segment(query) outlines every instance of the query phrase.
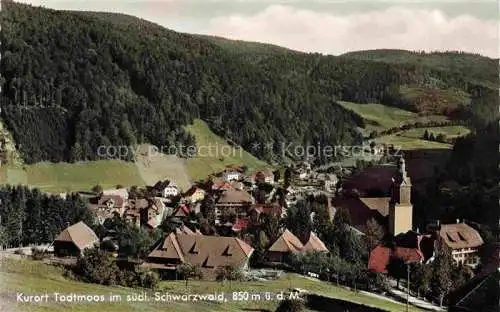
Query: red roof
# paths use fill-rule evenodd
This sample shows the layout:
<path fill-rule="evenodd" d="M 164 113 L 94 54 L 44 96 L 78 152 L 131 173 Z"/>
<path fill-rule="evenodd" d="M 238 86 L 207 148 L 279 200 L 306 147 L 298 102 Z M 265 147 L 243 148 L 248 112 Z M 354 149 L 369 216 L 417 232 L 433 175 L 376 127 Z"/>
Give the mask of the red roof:
<path fill-rule="evenodd" d="M 190 207 L 185 204 L 180 204 L 176 211 L 175 210 L 174 216 L 178 217 L 187 216 L 188 216 L 190 212 Z"/>
<path fill-rule="evenodd" d="M 269 215 L 281 216 L 283 211 L 281 206 L 277 203 L 274 203 L 270 204 L 253 204 L 249 210 L 249 213 L 253 211 L 260 215 L 262 213 Z"/>
<path fill-rule="evenodd" d="M 424 258 L 424 256 L 420 250 L 416 248 L 411 248 L 397 247 L 393 249 L 379 245 L 374 249 L 370 253 L 368 268 L 370 270 L 379 273 L 387 273 L 387 267 L 390 262 L 391 258 L 399 259 L 406 263 L 421 262 Z"/>
<path fill-rule="evenodd" d="M 385 247 L 381 246 L 378 246 L 370 252 L 368 267 L 369 270 L 380 273 L 387 273 L 387 266 L 389 263 L 391 252 L 390 248 Z"/>
<path fill-rule="evenodd" d="M 233 225 L 232 229 L 234 230 L 232 231 L 239 232 L 244 230 L 248 227 L 249 223 L 249 219 L 247 218 L 240 218 L 236 220 L 236 221 Z"/>
<path fill-rule="evenodd" d="M 422 253 L 419 249 L 415 248 L 410 248 L 396 247 L 394 251 L 393 252 L 393 257 L 395 257 L 402 260 L 402 261 L 406 263 L 419 262 L 424 259 L 424 257 Z"/>

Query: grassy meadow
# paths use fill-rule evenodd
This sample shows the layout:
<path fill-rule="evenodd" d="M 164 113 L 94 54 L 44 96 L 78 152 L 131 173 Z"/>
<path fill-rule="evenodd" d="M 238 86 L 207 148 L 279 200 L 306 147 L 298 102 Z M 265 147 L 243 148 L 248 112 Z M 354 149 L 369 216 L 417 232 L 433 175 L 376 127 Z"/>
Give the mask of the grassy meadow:
<path fill-rule="evenodd" d="M 204 178 L 210 174 L 218 171 L 231 164 L 245 165 L 252 169 L 263 167 L 268 165 L 241 148 L 231 146 L 222 138 L 213 133 L 205 122 L 196 119 L 192 125 L 188 125 L 186 129 L 195 136 L 197 146 L 210 147 L 210 154 L 202 149 L 201 151 L 207 154 L 189 159 L 185 159 L 172 155 L 167 155 L 156 153 L 147 154 L 137 153 L 137 159 L 135 163 L 116 160 L 105 160 L 71 163 L 56 163 L 44 162 L 27 165 L 6 165 L 0 166 L 0 184 L 23 184 L 39 188 L 43 191 L 53 193 L 58 193 L 74 191 L 89 191 L 94 185 L 99 184 L 104 188 L 113 188 L 117 185 L 130 186 L 135 185 L 140 186 L 151 185 L 162 179 L 170 179 L 176 181 L 182 189 L 187 189 L 193 181 Z M 223 157 L 230 150 L 229 156 Z"/>
<path fill-rule="evenodd" d="M 450 139 L 455 138 L 469 134 L 471 131 L 467 128 L 463 126 L 447 126 L 443 127 L 439 127 L 421 128 L 410 129 L 402 132 L 402 136 L 410 138 L 422 138 L 426 130 L 427 130 L 429 134 L 432 133 L 436 136 L 441 133 L 445 135 L 445 137 Z"/>
<path fill-rule="evenodd" d="M 266 163 L 258 159 L 240 147 L 233 147 L 227 143 L 224 139 L 218 136 L 212 132 L 204 121 L 198 119 L 191 125 L 186 126 L 186 130 L 195 136 L 197 146 L 204 148 L 199 152 L 203 152 L 203 155 L 186 160 L 186 166 L 191 179 L 196 180 L 204 178 L 208 175 L 223 169 L 228 165 L 234 164 L 241 165 L 246 165 L 250 169 L 254 169 L 267 166 Z"/>
<path fill-rule="evenodd" d="M 94 185 L 99 184 L 104 188 L 114 188 L 117 184 L 126 185 L 145 185 L 135 164 L 116 160 L 101 160 L 100 161 L 69 163 L 55 163 L 43 162 L 31 165 L 15 166 L 5 166 L 1 167 L 0 182 L 6 184 L 25 184 L 34 187 L 40 188 L 43 192 L 59 193 L 71 191 L 89 191 Z"/>
<path fill-rule="evenodd" d="M 418 121 L 424 123 L 432 121 L 441 122 L 448 120 L 445 116 L 437 115 L 420 115 L 416 113 L 398 108 L 386 106 L 381 104 L 363 104 L 348 102 L 338 102 L 345 108 L 351 110 L 363 118 L 366 126 L 364 130 L 364 135 L 368 135 L 372 131 L 380 132 L 392 128 L 401 126 L 407 124 L 412 124 Z M 381 136 L 374 139 L 375 142 L 380 143 L 391 144 L 405 150 L 422 149 L 449 149 L 453 145 L 425 140 L 422 138 L 426 130 L 435 135 L 442 133 L 448 138 L 455 138 L 466 135 L 471 131 L 463 126 L 444 126 L 442 127 L 431 127 L 415 128 L 398 132 L 393 134 Z"/>
<path fill-rule="evenodd" d="M 260 311 L 265 310 L 274 311 L 277 306 L 277 301 L 231 301 L 220 303 L 201 301 L 186 303 L 158 303 L 153 301 L 143 302 L 126 302 L 127 295 L 140 294 L 142 290 L 123 287 L 116 287 L 104 286 L 73 281 L 65 278 L 62 269 L 29 260 L 23 260 L 3 259 L 0 263 L 0 279 L 3 283 L 0 287 L 0 297 L 8 301 L 9 305 L 26 312 L 64 311 L 87 312 L 99 310 L 109 312 L 139 311 L 158 312 L 167 310 L 176 312 L 187 311 L 207 312 L 212 311 Z M 246 291 L 253 293 L 269 291 L 274 292 L 287 291 L 290 287 L 306 289 L 311 292 L 326 296 L 354 302 L 391 311 L 402 311 L 405 307 L 404 305 L 372 297 L 324 282 L 307 278 L 294 274 L 286 274 L 277 280 L 262 282 L 235 282 L 223 284 L 218 282 L 200 281 L 189 281 L 187 287 L 184 281 L 161 281 L 158 292 L 174 294 L 206 294 L 216 292 L 230 293 L 236 291 Z M 71 303 L 64 304 L 52 302 L 40 304 L 15 303 L 16 293 L 21 292 L 27 295 L 41 294 L 58 292 L 62 294 L 97 295 L 105 295 L 116 294 L 121 295 L 123 301 L 111 303 Z M 421 310 L 414 308 L 410 308 L 412 312 Z M 153 297 L 152 293 L 148 294 Z"/>

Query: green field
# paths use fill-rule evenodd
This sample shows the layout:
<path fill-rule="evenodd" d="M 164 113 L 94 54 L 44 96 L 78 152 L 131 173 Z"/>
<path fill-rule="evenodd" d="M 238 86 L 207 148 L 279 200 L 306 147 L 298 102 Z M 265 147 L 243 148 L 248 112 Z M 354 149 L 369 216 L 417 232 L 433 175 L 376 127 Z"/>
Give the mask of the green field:
<path fill-rule="evenodd" d="M 342 105 L 345 108 L 351 110 L 364 119 L 369 130 L 373 130 L 380 131 L 402 125 L 419 117 L 416 113 L 397 108 L 387 106 L 380 104 L 360 104 L 356 103 L 339 101 L 338 103 Z"/>
<path fill-rule="evenodd" d="M 431 141 L 408 137 L 401 135 L 385 135 L 387 136 L 382 136 L 374 139 L 375 142 L 381 144 L 391 144 L 395 147 L 403 150 L 424 149 L 449 149 L 453 146 L 450 144 L 448 144 Z"/>
<path fill-rule="evenodd" d="M 52 163 L 44 162 L 31 165 L 25 165 L 22 167 L 2 167 L 3 174 L 1 175 L 2 183 L 18 184 L 19 183 L 39 188 L 43 191 L 57 193 L 80 190 L 87 191 L 91 189 L 94 185 L 99 184 L 104 188 L 113 188 L 118 184 L 129 186 L 132 185 L 144 185 L 144 181 L 139 174 L 137 167 L 134 163 L 125 162 L 114 160 L 101 160 L 92 162 L 64 163 Z"/>
<path fill-rule="evenodd" d="M 135 185 L 140 186 L 155 184 L 158 180 L 169 179 L 174 180 L 183 189 L 187 189 L 193 181 L 204 178 L 210 174 L 218 171 L 231 164 L 246 165 L 251 169 L 267 166 L 267 164 L 238 147 L 233 148 L 223 139 L 212 132 L 206 123 L 200 120 L 195 120 L 193 125 L 189 125 L 185 128 L 195 136 L 197 147 L 209 147 L 209 153 L 202 149 L 205 155 L 189 159 L 185 159 L 172 155 L 166 155 L 157 153 L 145 154 L 141 152 L 137 154 L 137 163 L 114 160 L 104 160 L 73 163 L 54 163 L 44 162 L 31 165 L 0 166 L 0 184 L 23 184 L 39 188 L 44 192 L 59 193 L 73 191 L 89 191 L 94 185 L 99 184 L 104 188 L 113 188 L 117 185 L 130 186 Z M 148 145 L 144 145 L 147 151 Z"/>
<path fill-rule="evenodd" d="M 471 132 L 469 129 L 462 126 L 447 126 L 443 127 L 439 127 L 421 128 L 410 129 L 402 132 L 401 135 L 405 137 L 414 138 L 422 138 L 426 130 L 427 130 L 429 134 L 432 133 L 436 136 L 440 133 L 444 134 L 446 138 L 454 138 L 466 135 Z"/>
<path fill-rule="evenodd" d="M 223 139 L 212 132 L 204 121 L 200 120 L 195 120 L 193 124 L 186 127 L 186 130 L 195 136 L 198 148 L 202 147 L 201 151 L 203 155 L 186 160 L 186 164 L 190 177 L 194 180 L 202 179 L 209 175 L 222 169 L 226 166 L 232 164 L 240 165 L 244 164 L 251 169 L 268 166 L 265 162 L 261 161 L 241 148 L 231 146 Z"/>
<path fill-rule="evenodd" d="M 407 124 L 414 123 L 418 121 L 423 123 L 431 121 L 441 122 L 448 119 L 444 116 L 437 115 L 421 116 L 416 113 L 398 108 L 375 103 L 363 104 L 339 101 L 338 103 L 342 105 L 345 108 L 351 110 L 365 120 L 366 128 L 369 131 L 381 131 Z"/>
<path fill-rule="evenodd" d="M 362 104 L 347 102 L 338 102 L 344 107 L 351 110 L 364 119 L 366 127 L 364 130 L 365 137 L 372 131 L 378 132 L 407 124 L 412 124 L 418 121 L 424 123 L 432 121 L 439 122 L 448 120 L 445 116 L 436 115 L 422 116 L 416 113 L 393 107 L 386 106 L 381 104 Z M 442 127 L 431 127 L 415 128 L 398 132 L 390 135 L 386 135 L 375 138 L 375 142 L 380 143 L 391 144 L 402 149 L 446 149 L 451 148 L 451 144 L 447 144 L 425 140 L 421 139 L 427 129 L 435 135 L 442 133 L 449 139 L 469 134 L 470 130 L 462 126 L 444 126 Z"/>
<path fill-rule="evenodd" d="M 163 311 L 197 311 L 201 312 L 218 311 L 257 311 L 264 308 L 273 312 L 277 305 L 277 301 L 229 301 L 225 303 L 202 302 L 190 303 L 180 303 L 126 302 L 127 295 L 141 293 L 143 290 L 120 287 L 109 287 L 72 281 L 64 278 L 62 269 L 57 268 L 29 260 L 11 260 L 4 259 L 0 264 L 0 279 L 3 283 L 0 287 L 0 295 L 11 307 L 15 307 L 14 311 L 38 312 L 47 311 L 76 311 L 80 312 L 97 311 L 115 312 L 142 311 L 156 312 Z M 279 280 L 263 282 L 235 282 L 223 284 L 217 282 L 189 281 L 187 289 L 183 281 L 167 281 L 161 282 L 159 291 L 174 294 L 204 294 L 216 292 L 230 293 L 234 291 L 246 291 L 254 293 L 266 291 L 278 292 L 297 287 L 316 293 L 344 300 L 356 302 L 390 311 L 403 311 L 405 306 L 369 296 L 323 282 L 309 279 L 293 274 L 287 274 Z M 52 302 L 34 305 L 23 303 L 15 303 L 16 292 L 22 292 L 27 295 L 31 295 L 58 292 L 62 294 L 97 295 L 104 295 L 117 294 L 122 296 L 122 302 L 114 303 L 92 303 L 64 304 Z M 409 311 L 421 311 L 412 307 Z"/>

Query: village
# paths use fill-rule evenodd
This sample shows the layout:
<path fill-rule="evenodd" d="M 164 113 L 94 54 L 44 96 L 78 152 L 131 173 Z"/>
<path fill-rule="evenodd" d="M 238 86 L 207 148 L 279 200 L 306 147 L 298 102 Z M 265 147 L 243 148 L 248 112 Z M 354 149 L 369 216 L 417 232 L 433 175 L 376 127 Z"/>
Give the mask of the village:
<path fill-rule="evenodd" d="M 102 190 L 98 185 L 90 192 L 80 192 L 95 219 L 95 224 L 86 224 L 82 221 L 69 225 L 47 246 L 29 251 L 34 256 L 43 254 L 44 261 L 51 264 L 75 265 L 90 250 L 98 248 L 111 256 L 121 269 L 138 269 L 153 272 L 162 280 L 192 279 L 209 280 L 263 280 L 277 278 L 282 271 L 296 272 L 312 278 L 318 278 L 369 291 L 423 308 L 439 310 L 444 298 L 450 291 L 438 293 L 442 296 L 425 298 L 424 293 L 432 294 L 430 276 L 420 271 L 443 259 L 439 255 L 444 248 L 450 251 L 447 266 L 457 268 L 457 274 L 467 275 L 466 281 L 474 276 L 486 276 L 499 268 L 497 245 L 493 249 L 494 256 L 481 257 L 479 252 L 485 243 L 474 225 L 462 220 L 449 224 L 443 224 L 438 220 L 421 229 L 413 225 L 412 180 L 408 174 L 404 155 L 385 154 L 361 166 L 356 164 L 314 168 L 310 163 L 302 161 L 283 169 L 269 168 L 249 170 L 243 166 L 229 166 L 184 190 L 179 188 L 175 181 L 165 180 L 143 188 L 135 187 Z M 146 233 L 148 240 L 129 232 Z M 124 245 L 125 235 L 129 241 Z M 373 155 L 381 154 L 372 150 Z M 342 264 L 331 265 L 336 261 Z"/>

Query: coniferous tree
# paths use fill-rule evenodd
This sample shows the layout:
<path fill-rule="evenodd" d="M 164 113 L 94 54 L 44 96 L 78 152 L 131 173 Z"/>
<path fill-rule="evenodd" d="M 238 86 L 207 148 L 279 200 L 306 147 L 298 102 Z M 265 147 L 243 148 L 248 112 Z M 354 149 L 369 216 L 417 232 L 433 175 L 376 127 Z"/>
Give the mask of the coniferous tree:
<path fill-rule="evenodd" d="M 443 239 L 438 239 L 437 255 L 432 265 L 433 267 L 433 273 L 431 281 L 431 288 L 435 295 L 439 297 L 440 302 L 440 306 L 443 306 L 443 302 L 445 297 L 451 290 L 453 286 L 452 273 L 453 260 L 450 252 Z"/>
<path fill-rule="evenodd" d="M 311 217 L 311 211 L 309 203 L 304 200 L 302 200 L 297 202 L 297 203 L 294 207 L 290 207 L 287 212 L 287 221 L 286 219 L 287 229 L 289 230 L 295 235 L 304 243 L 306 242 L 313 228 Z"/>

